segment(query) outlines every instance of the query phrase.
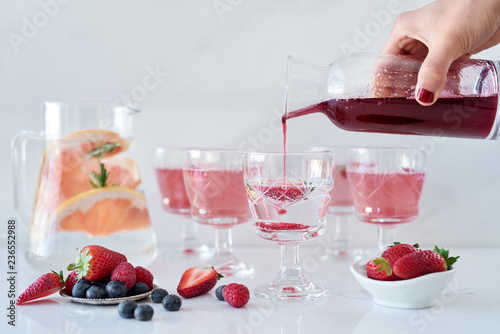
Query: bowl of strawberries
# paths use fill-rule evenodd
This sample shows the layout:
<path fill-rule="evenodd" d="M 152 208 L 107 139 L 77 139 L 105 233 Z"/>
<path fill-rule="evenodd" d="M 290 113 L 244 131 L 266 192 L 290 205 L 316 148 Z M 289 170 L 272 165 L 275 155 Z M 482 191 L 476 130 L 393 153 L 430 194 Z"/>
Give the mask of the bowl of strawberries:
<path fill-rule="evenodd" d="M 449 251 L 435 246 L 434 250 L 420 250 L 418 244 L 413 245 L 401 243 L 395 243 L 382 253 L 380 257 L 361 260 L 351 265 L 350 270 L 361 286 L 371 294 L 375 303 L 384 306 L 397 308 L 416 309 L 425 308 L 433 306 L 436 300 L 452 280 L 456 272 L 453 265 L 459 257 L 449 257 Z"/>

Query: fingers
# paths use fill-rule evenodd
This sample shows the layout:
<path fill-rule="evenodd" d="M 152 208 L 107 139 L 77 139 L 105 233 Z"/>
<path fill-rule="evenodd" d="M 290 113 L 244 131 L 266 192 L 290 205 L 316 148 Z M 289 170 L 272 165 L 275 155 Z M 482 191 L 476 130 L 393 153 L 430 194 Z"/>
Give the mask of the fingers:
<path fill-rule="evenodd" d="M 429 47 L 429 51 L 420 68 L 415 93 L 417 101 L 422 105 L 427 106 L 434 104 L 439 96 L 446 83 L 447 75 L 451 63 L 462 55 L 462 50 L 456 42 L 451 43 L 435 40 Z"/>

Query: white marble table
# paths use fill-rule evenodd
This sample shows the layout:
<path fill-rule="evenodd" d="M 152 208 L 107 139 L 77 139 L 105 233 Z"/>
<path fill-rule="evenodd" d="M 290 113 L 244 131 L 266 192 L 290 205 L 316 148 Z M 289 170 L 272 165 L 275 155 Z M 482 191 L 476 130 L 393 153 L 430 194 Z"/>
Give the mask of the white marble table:
<path fill-rule="evenodd" d="M 160 304 L 154 304 L 148 301 L 155 311 L 152 321 L 142 322 L 132 319 L 123 319 L 118 316 L 116 306 L 91 306 L 74 303 L 58 295 L 54 295 L 42 301 L 19 307 L 16 312 L 16 327 L 7 326 L 8 317 L 2 316 L 2 333 L 208 333 L 220 334 L 229 333 L 378 333 L 440 333 L 500 333 L 500 267 L 496 259 L 500 258 L 500 249 L 454 248 L 452 254 L 462 256 L 456 266 L 458 271 L 454 281 L 432 308 L 418 310 L 393 309 L 376 305 L 350 274 L 348 261 L 322 262 L 315 260 L 314 249 L 302 247 L 302 262 L 311 280 L 329 288 L 329 296 L 321 302 L 312 304 L 274 304 L 260 300 L 252 295 L 249 304 L 240 310 L 216 299 L 213 289 L 209 294 L 184 301 L 180 312 L 166 312 Z M 257 285 L 271 280 L 277 272 L 279 263 L 279 247 L 236 249 L 241 259 L 255 265 L 257 270 L 254 279 L 241 281 L 224 278 L 219 284 L 238 282 L 245 284 L 252 290 Z M 179 279 L 186 268 L 201 264 L 196 261 L 168 261 L 160 256 L 150 267 L 155 276 L 155 282 L 174 294 Z M 19 293 L 42 273 L 31 270 L 21 257 L 19 261 L 17 289 Z M 4 315 L 8 305 L 6 280 L 2 279 L 1 302 Z M 7 271 L 3 263 L 2 268 L 4 275 Z"/>

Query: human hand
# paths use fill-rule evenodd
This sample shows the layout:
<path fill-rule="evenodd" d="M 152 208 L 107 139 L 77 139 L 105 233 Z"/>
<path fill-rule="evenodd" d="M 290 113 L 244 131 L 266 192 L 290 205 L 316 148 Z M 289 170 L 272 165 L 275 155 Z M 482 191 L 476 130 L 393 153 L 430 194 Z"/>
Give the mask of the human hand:
<path fill-rule="evenodd" d="M 421 56 L 425 57 L 419 72 L 415 91 L 418 102 L 423 105 L 432 105 L 437 99 L 446 82 L 446 76 L 451 63 L 461 57 L 467 57 L 500 43 L 500 0 L 438 0 L 418 9 L 400 14 L 396 19 L 389 37 L 381 52 L 389 54 L 401 54 Z"/>

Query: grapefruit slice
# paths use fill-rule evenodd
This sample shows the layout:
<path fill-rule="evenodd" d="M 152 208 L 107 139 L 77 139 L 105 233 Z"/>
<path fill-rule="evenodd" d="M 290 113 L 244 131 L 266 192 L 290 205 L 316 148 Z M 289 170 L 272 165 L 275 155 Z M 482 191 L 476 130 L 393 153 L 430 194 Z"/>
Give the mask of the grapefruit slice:
<path fill-rule="evenodd" d="M 145 198 L 143 194 L 135 190 L 126 187 L 118 186 L 107 187 L 94 189 L 82 193 L 66 201 L 59 206 L 49 219 L 49 226 L 53 227 L 56 231 L 75 232 L 83 232 L 91 236 L 105 236 L 113 233 L 122 232 L 126 232 L 134 230 L 147 228 L 151 226 L 150 220 Z"/>
<path fill-rule="evenodd" d="M 34 209 L 33 218 L 53 212 L 64 201 L 85 191 L 91 190 L 89 172 L 94 171 L 99 171 L 99 160 L 97 156 L 90 154 L 95 150 L 108 144 L 108 149 L 101 160 L 110 165 L 109 170 L 113 184 L 134 188 L 141 182 L 137 165 L 132 161 L 118 154 L 125 151 L 129 148 L 129 142 L 120 137 L 117 133 L 105 130 L 87 130 L 73 133 L 60 140 L 55 140 L 50 143 L 45 150 L 43 157 Z"/>

